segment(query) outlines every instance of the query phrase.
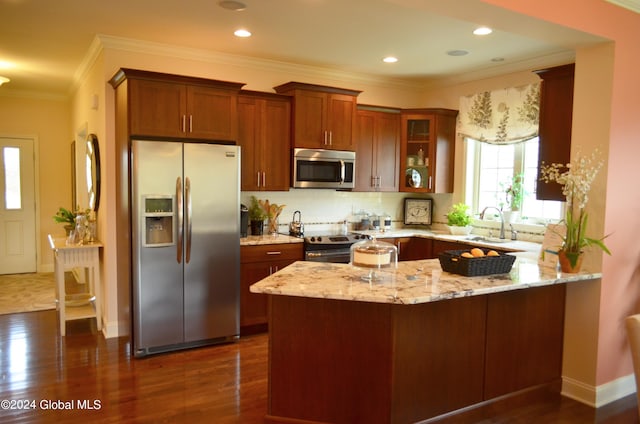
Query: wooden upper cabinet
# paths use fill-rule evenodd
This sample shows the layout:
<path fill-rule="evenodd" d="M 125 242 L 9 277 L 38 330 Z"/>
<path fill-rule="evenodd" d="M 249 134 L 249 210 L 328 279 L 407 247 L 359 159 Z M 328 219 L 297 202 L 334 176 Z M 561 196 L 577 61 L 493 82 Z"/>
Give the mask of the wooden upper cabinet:
<path fill-rule="evenodd" d="M 379 191 L 398 192 L 398 187 L 400 144 L 400 115 L 399 110 L 393 111 L 383 111 L 370 108 L 357 110 L 356 141 L 356 179 L 354 191 Z"/>
<path fill-rule="evenodd" d="M 183 85 L 178 85 L 168 82 L 144 80 L 130 80 L 129 84 L 130 92 L 130 128 L 133 135 L 163 136 L 180 137 L 184 135 L 184 125 L 186 102 L 186 92 Z"/>
<path fill-rule="evenodd" d="M 446 109 L 404 109 L 401 114 L 400 192 L 446 193 L 452 193 L 454 180 L 455 138 L 456 122 L 458 111 Z"/>
<path fill-rule="evenodd" d="M 109 81 L 116 88 L 124 79 L 128 79 L 128 87 L 130 134 L 136 136 L 171 137 L 189 139 L 236 141 L 238 135 L 237 124 L 237 93 L 244 84 L 173 75 L 144 71 L 122 69 Z"/>
<path fill-rule="evenodd" d="M 542 70 L 534 71 L 541 79 L 539 133 L 538 177 L 536 195 L 538 200 L 555 200 L 562 201 L 566 200 L 562 192 L 562 186 L 554 182 L 546 183 L 540 180 L 540 168 L 543 162 L 547 164 L 556 163 L 566 164 L 570 162 L 571 148 L 572 120 L 575 64 L 570 64 Z"/>
<path fill-rule="evenodd" d="M 288 191 L 290 186 L 290 97 L 266 93 L 250 92 L 243 92 L 238 98 L 239 135 L 238 142 L 242 148 L 241 189 L 245 191 Z"/>
<path fill-rule="evenodd" d="M 201 86 L 186 86 L 187 93 L 186 116 L 187 126 L 186 130 L 188 137 L 219 140 L 237 140 L 237 92 Z"/>
<path fill-rule="evenodd" d="M 293 146 L 301 148 L 318 148 L 338 150 L 353 150 L 356 120 L 356 101 L 360 91 L 294 82 L 290 82 L 273 88 L 277 93 L 293 96 Z"/>

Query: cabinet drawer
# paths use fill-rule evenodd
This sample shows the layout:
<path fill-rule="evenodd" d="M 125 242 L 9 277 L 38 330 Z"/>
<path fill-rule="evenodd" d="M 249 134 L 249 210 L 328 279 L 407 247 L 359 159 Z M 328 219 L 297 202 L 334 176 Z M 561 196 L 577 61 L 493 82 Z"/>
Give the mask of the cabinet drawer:
<path fill-rule="evenodd" d="M 283 244 L 275 244 L 251 246 L 241 246 L 241 263 L 270 261 L 283 260 L 289 260 L 294 261 L 303 259 L 303 243 L 285 243 Z"/>

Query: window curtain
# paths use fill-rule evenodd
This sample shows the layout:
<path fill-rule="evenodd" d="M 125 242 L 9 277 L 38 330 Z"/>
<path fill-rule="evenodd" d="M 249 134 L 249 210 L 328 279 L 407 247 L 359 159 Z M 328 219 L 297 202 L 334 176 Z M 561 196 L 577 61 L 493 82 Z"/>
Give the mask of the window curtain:
<path fill-rule="evenodd" d="M 540 83 L 533 83 L 528 85 L 478 93 L 460 98 L 460 105 L 458 119 L 458 132 L 461 136 L 492 144 L 510 144 L 524 142 L 538 135 L 540 92 Z"/>

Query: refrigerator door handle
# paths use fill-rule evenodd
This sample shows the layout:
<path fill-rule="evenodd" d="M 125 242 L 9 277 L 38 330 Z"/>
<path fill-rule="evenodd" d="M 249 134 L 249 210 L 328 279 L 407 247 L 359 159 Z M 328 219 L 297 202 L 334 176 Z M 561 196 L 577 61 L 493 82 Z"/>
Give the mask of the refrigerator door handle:
<path fill-rule="evenodd" d="M 185 191 L 186 213 L 186 224 L 185 228 L 186 232 L 186 242 L 185 263 L 189 263 L 190 261 L 191 242 L 192 234 L 192 206 L 190 184 L 190 180 L 187 176 L 185 179 Z"/>
<path fill-rule="evenodd" d="M 179 176 L 176 180 L 176 188 L 177 210 L 177 220 L 178 218 L 177 227 L 178 234 L 177 247 L 177 256 L 176 258 L 178 263 L 182 262 L 183 233 L 183 207 L 182 188 L 182 184 L 181 179 Z"/>

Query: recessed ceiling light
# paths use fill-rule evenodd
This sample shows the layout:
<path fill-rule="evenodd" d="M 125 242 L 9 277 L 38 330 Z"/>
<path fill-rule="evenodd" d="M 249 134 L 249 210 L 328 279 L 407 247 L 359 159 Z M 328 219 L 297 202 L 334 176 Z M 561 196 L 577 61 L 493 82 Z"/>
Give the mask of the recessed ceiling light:
<path fill-rule="evenodd" d="M 0 69 L 10 69 L 15 68 L 15 65 L 11 62 L 0 60 Z"/>
<path fill-rule="evenodd" d="M 447 54 L 451 56 L 463 56 L 468 54 L 469 52 L 465 50 L 449 50 L 451 51 L 447 51 Z"/>
<path fill-rule="evenodd" d="M 244 29 L 239 29 L 234 32 L 234 34 L 235 36 L 243 38 L 249 37 L 253 34 L 249 31 Z"/>
<path fill-rule="evenodd" d="M 478 27 L 480 28 L 476 28 L 473 32 L 474 35 L 487 35 L 492 33 L 492 29 L 487 27 Z"/>
<path fill-rule="evenodd" d="M 237 11 L 241 11 L 246 9 L 246 5 L 243 3 L 239 1 L 233 0 L 223 0 L 218 2 L 219 6 L 225 9 L 230 10 Z"/>
<path fill-rule="evenodd" d="M 6 83 L 10 82 L 10 79 L 6 77 L 0 76 L 0 86 L 5 83 Z"/>
<path fill-rule="evenodd" d="M 388 63 L 394 63 L 398 61 L 397 57 L 389 56 L 384 58 L 383 57 L 383 62 Z"/>
<path fill-rule="evenodd" d="M 496 57 L 491 59 L 492 62 L 501 62 L 505 60 L 504 58 L 500 57 Z"/>

